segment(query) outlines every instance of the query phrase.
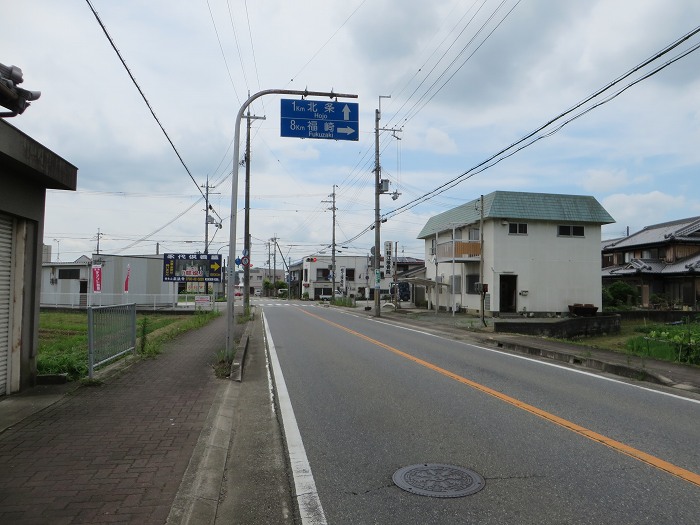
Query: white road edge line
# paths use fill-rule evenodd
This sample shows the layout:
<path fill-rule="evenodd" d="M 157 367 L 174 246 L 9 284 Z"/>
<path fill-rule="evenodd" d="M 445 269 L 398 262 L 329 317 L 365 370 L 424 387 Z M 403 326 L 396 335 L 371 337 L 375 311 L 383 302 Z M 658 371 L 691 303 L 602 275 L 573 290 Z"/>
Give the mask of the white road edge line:
<path fill-rule="evenodd" d="M 289 459 L 295 485 L 296 497 L 302 524 L 307 525 L 328 525 L 320 500 L 297 423 L 289 395 L 264 311 L 262 315 L 270 360 L 279 405 L 283 423 L 283 429 L 288 449 Z"/>
<path fill-rule="evenodd" d="M 613 378 L 586 371 L 568 367 L 554 363 L 530 358 L 532 357 L 518 355 L 505 352 L 473 343 L 462 341 L 454 341 L 454 342 L 474 347 L 483 350 L 512 358 L 519 359 L 545 366 L 557 368 L 562 370 L 624 385 L 631 387 L 693 403 L 700 404 L 700 400 L 683 396 L 630 383 Z M 405 330 L 422 334 L 430 337 L 443 338 L 443 336 L 387 322 L 377 320 L 373 321 L 386 326 L 391 326 Z"/>

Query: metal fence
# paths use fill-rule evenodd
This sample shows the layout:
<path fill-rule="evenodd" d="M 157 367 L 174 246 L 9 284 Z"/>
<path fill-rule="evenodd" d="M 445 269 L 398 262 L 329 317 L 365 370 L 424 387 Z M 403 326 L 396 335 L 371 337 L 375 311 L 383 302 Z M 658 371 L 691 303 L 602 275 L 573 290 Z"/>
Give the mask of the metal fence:
<path fill-rule="evenodd" d="M 136 303 L 118 305 L 94 307 L 88 307 L 88 367 L 89 377 L 92 378 L 95 369 L 131 351 L 135 353 L 136 345 Z"/>
<path fill-rule="evenodd" d="M 198 293 L 184 294 L 139 294 L 135 293 L 123 294 L 116 294 L 58 293 L 41 291 L 40 304 L 42 308 L 59 308 L 82 309 L 89 307 L 134 303 L 138 305 L 139 311 L 150 310 L 156 311 L 199 306 L 197 299 L 207 295 Z M 212 304 L 221 298 L 221 294 L 209 294 Z"/>

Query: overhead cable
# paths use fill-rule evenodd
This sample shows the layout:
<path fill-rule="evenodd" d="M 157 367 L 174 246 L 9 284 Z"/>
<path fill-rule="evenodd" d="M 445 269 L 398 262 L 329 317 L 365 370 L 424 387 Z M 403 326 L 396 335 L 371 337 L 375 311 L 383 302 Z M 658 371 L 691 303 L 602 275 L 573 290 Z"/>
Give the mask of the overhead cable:
<path fill-rule="evenodd" d="M 135 78 L 115 44 L 98 14 L 92 5 L 90 0 L 86 0 L 88 5 L 111 45 L 128 74 L 158 125 L 194 184 L 196 185 L 203 198 L 205 193 L 203 193 L 173 142 L 158 118 L 149 102 Z"/>

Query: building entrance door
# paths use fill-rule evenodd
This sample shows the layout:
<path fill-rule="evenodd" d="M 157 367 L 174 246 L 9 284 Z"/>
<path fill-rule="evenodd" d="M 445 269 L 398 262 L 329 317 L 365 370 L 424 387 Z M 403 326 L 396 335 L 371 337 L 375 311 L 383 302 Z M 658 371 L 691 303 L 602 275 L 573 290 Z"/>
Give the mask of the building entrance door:
<path fill-rule="evenodd" d="M 500 275 L 500 292 L 499 296 L 500 302 L 499 312 L 503 313 L 515 313 L 517 310 L 517 275 Z"/>

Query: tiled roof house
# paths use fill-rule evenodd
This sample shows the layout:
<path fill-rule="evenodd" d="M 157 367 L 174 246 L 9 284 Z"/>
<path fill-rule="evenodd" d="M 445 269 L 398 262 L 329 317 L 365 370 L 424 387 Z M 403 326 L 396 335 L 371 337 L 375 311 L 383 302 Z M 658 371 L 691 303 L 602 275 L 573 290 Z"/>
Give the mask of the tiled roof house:
<path fill-rule="evenodd" d="M 478 198 L 430 218 L 417 237 L 425 240 L 426 278 L 436 284 L 428 293 L 432 307 L 480 312 L 481 306 L 480 290 L 484 290 L 484 313 L 494 316 L 515 313 L 560 314 L 568 312 L 568 306 L 580 303 L 601 307 L 600 251 L 601 226 L 615 221 L 594 197 L 589 196 L 503 191 L 496 191 L 482 197 Z"/>

